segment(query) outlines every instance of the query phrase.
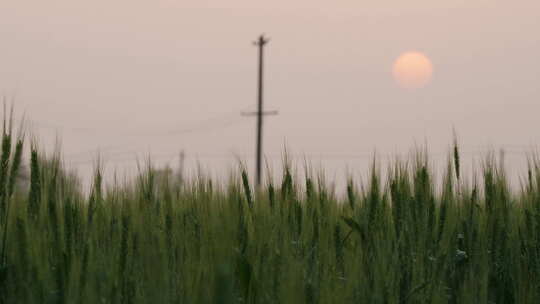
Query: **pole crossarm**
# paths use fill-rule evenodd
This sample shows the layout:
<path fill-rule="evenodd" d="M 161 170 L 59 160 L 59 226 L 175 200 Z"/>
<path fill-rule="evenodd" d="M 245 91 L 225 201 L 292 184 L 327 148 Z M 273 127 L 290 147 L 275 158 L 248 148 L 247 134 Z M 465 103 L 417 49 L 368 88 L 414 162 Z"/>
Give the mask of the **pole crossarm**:
<path fill-rule="evenodd" d="M 280 112 L 276 110 L 273 110 L 269 111 L 264 111 L 260 114 L 265 115 L 278 115 L 279 113 Z M 242 112 L 241 115 L 244 116 L 255 116 L 259 115 L 259 113 L 258 111 L 255 111 L 251 112 Z"/>
<path fill-rule="evenodd" d="M 260 46 L 261 47 L 267 44 L 267 43 L 271 40 L 263 35 L 265 34 L 261 34 L 258 39 L 252 43 L 256 46 Z"/>

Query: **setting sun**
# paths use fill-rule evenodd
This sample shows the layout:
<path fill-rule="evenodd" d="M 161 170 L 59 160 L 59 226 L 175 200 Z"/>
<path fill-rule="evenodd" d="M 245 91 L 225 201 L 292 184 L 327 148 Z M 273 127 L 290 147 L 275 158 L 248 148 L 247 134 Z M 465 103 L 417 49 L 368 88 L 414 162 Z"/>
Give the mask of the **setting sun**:
<path fill-rule="evenodd" d="M 429 58 L 425 55 L 419 52 L 406 52 L 399 56 L 394 63 L 393 68 L 393 75 L 398 84 L 402 87 L 408 89 L 417 89 L 426 86 L 431 80 L 433 72 L 433 67 Z"/>

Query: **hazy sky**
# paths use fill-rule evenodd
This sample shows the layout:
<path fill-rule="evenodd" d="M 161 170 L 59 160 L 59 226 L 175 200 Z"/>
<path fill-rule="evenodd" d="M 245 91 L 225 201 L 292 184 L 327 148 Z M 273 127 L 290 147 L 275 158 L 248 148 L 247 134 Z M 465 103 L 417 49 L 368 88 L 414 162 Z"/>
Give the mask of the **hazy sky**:
<path fill-rule="evenodd" d="M 435 1 L 341 0 L 262 1 L 246 0 L 211 1 L 191 0 L 47 0 L 1 0 L 0 8 L 0 94 L 15 99 L 18 112 L 26 111 L 45 145 L 50 145 L 55 131 L 60 134 L 67 160 L 82 166 L 96 154 L 90 150 L 100 147 L 111 165 L 133 160 L 135 153 L 152 153 L 158 159 L 173 161 L 178 151 L 184 149 L 188 156 L 199 155 L 201 162 L 222 166 L 233 163 L 233 153 L 242 154 L 249 163 L 254 150 L 255 120 L 240 116 L 240 112 L 254 109 L 256 98 L 256 50 L 251 43 L 262 31 L 271 37 L 266 60 L 266 108 L 279 110 L 281 115 L 268 118 L 265 127 L 265 151 L 269 157 L 279 156 L 285 143 L 293 153 L 313 156 L 329 167 L 361 166 L 375 149 L 382 154 L 408 151 L 416 143 L 427 142 L 434 154 L 444 152 L 450 144 L 453 126 L 458 133 L 464 152 L 473 156 L 489 147 L 502 147 L 515 154 L 540 144 L 540 2 L 533 0 L 502 1 L 492 0 Z M 392 77 L 392 63 L 402 52 L 420 50 L 432 60 L 434 68 L 433 80 L 426 88 L 411 91 L 399 88 Z"/>

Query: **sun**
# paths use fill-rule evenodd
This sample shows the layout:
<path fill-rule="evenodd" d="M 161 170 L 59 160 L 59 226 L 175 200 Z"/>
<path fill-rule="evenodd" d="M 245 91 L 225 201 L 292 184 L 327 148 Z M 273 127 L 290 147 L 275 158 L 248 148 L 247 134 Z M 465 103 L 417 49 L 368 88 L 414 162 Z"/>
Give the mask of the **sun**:
<path fill-rule="evenodd" d="M 401 54 L 395 61 L 393 67 L 393 75 L 399 86 L 406 89 L 418 89 L 426 86 L 431 81 L 433 73 L 433 66 L 429 58 L 422 53 L 414 51 Z"/>

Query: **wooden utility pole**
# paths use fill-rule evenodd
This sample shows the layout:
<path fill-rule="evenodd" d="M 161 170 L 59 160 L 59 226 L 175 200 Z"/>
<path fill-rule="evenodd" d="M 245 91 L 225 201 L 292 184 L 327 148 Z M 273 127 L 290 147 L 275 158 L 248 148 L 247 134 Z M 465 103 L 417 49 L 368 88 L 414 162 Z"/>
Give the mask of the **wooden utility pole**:
<path fill-rule="evenodd" d="M 261 184 L 262 166 L 262 140 L 263 118 L 266 115 L 273 115 L 277 114 L 277 111 L 269 111 L 265 112 L 263 106 L 263 88 L 264 80 L 263 82 L 264 60 L 264 47 L 270 40 L 266 38 L 262 34 L 254 43 L 258 48 L 259 55 L 258 62 L 258 98 L 258 107 L 256 112 L 248 113 L 244 113 L 247 115 L 253 115 L 257 116 L 257 134 L 256 157 L 256 184 L 259 185 Z"/>

